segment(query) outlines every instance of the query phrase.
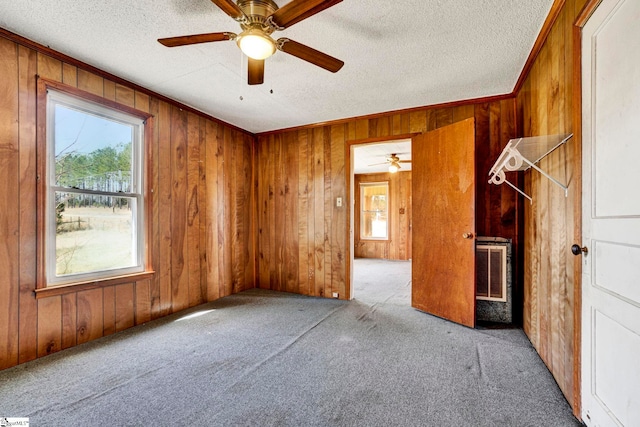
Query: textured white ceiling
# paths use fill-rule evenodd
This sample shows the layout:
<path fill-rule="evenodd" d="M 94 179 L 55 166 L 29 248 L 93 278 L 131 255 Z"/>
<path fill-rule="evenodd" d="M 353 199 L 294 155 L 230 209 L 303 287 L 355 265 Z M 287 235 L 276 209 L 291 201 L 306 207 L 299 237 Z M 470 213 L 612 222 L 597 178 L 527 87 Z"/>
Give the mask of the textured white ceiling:
<path fill-rule="evenodd" d="M 246 61 L 233 41 L 168 48 L 157 43 L 158 38 L 221 31 L 239 32 L 239 25 L 208 0 L 121 1 L 33 0 L 0 0 L 0 26 L 11 31 L 252 132 L 260 132 L 344 118 L 459 100 L 511 93 L 554 0 L 346 0 L 273 36 L 285 36 L 343 60 L 346 64 L 338 73 L 333 74 L 280 51 L 266 61 L 265 84 L 251 87 L 246 84 Z M 289 1 L 275 0 L 281 7 Z"/>

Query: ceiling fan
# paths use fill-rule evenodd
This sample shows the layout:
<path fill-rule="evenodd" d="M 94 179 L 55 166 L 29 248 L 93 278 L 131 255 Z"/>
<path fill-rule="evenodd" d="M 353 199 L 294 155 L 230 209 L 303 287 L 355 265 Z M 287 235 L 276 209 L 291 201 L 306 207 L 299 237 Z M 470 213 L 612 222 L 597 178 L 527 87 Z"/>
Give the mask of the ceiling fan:
<path fill-rule="evenodd" d="M 235 40 L 243 53 L 248 56 L 248 85 L 256 85 L 264 83 L 264 60 L 274 54 L 276 49 L 304 60 L 334 73 L 342 68 L 345 62 L 285 37 L 274 40 L 270 35 L 276 31 L 283 30 L 297 23 L 341 2 L 343 0 L 293 0 L 281 8 L 272 0 L 237 0 L 237 3 L 232 0 L 210 0 L 217 6 L 240 24 L 242 31 L 239 35 L 231 32 L 221 32 L 181 36 L 157 39 L 162 45 L 172 47 L 202 43 Z"/>
<path fill-rule="evenodd" d="M 375 166 L 387 164 L 389 165 L 389 172 L 392 173 L 398 172 L 401 168 L 400 163 L 411 163 L 411 160 L 401 160 L 397 154 L 406 154 L 404 153 L 392 153 L 390 156 L 386 157 L 386 161 L 382 163 L 378 163 L 369 165 L 370 166 Z"/>

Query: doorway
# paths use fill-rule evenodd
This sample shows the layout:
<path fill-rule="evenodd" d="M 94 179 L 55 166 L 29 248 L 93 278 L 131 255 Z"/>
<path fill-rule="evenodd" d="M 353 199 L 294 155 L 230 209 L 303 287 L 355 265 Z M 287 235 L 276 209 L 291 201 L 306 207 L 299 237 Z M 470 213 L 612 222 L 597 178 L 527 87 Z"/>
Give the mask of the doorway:
<path fill-rule="evenodd" d="M 351 298 L 373 304 L 385 302 L 409 306 L 411 295 L 411 168 L 411 135 L 399 139 L 372 141 L 355 141 L 349 145 L 350 213 L 350 242 L 349 247 Z"/>

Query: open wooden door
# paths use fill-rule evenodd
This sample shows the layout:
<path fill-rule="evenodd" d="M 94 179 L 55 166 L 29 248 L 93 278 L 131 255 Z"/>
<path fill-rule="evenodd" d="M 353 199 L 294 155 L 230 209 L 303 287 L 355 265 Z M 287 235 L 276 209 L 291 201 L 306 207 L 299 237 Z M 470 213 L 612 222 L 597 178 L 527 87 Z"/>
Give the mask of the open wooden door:
<path fill-rule="evenodd" d="M 412 306 L 428 313 L 471 327 L 475 326 L 475 163 L 475 142 L 474 119 L 468 119 L 439 129 L 415 136 L 412 141 L 412 194 L 413 198 L 412 283 Z"/>

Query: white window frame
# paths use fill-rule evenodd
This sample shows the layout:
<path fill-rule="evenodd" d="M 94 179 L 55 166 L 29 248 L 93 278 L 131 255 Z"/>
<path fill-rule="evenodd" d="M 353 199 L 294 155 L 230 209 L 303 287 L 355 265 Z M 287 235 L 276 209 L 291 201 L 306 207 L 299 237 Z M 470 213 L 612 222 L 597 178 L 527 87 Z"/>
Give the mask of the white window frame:
<path fill-rule="evenodd" d="M 144 182 L 144 147 L 145 141 L 144 134 L 145 120 L 141 118 L 102 104 L 74 96 L 48 88 L 47 92 L 46 111 L 46 162 L 45 223 L 45 252 L 44 250 L 46 287 L 73 283 L 94 281 L 143 272 L 145 268 L 146 253 Z M 133 230 L 134 266 L 74 274 L 56 275 L 56 215 L 55 192 L 82 194 L 96 194 L 107 196 L 131 198 L 134 202 L 131 207 L 134 219 Z M 113 121 L 132 126 L 132 165 L 131 192 L 109 192 L 71 188 L 56 185 L 55 172 L 55 110 L 56 104 Z"/>
<path fill-rule="evenodd" d="M 382 181 L 378 182 L 362 182 L 359 184 L 360 196 L 360 240 L 387 241 L 389 240 L 390 230 L 389 203 L 390 203 L 389 182 L 387 181 Z M 386 186 L 386 218 L 386 237 L 378 237 L 364 236 L 363 232 L 364 228 L 365 217 L 364 213 L 372 211 L 364 211 L 364 189 L 367 187 L 373 187 L 376 186 Z"/>

